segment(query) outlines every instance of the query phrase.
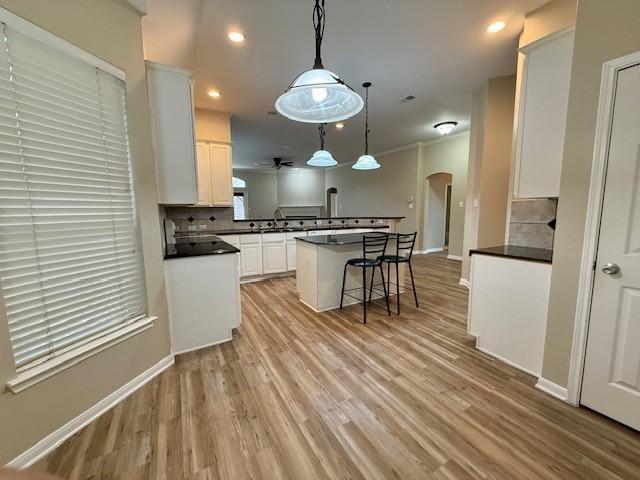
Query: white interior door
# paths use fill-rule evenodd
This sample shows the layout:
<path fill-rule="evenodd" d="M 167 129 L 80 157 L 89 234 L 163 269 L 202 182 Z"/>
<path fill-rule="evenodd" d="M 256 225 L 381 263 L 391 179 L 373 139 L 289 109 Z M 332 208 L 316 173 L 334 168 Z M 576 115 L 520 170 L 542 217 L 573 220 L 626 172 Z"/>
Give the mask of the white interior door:
<path fill-rule="evenodd" d="M 640 64 L 619 72 L 615 100 L 604 198 L 590 321 L 584 370 L 581 403 L 640 431 Z M 602 268 L 606 264 L 610 264 L 608 268 Z"/>

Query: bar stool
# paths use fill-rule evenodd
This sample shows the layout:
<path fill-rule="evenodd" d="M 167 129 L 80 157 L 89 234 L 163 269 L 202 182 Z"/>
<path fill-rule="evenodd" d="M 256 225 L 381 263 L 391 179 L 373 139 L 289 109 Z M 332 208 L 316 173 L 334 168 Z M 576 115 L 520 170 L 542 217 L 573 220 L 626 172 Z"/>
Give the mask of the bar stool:
<path fill-rule="evenodd" d="M 388 291 L 391 292 L 390 271 L 391 264 L 395 264 L 396 270 L 396 280 L 397 314 L 400 315 L 400 302 L 399 279 L 399 264 L 406 263 L 409 269 L 416 308 L 419 308 L 419 306 L 411 263 L 412 255 L 416 240 L 417 232 L 409 234 L 391 234 L 391 236 L 396 238 L 396 250 L 395 255 L 390 255 L 382 254 L 379 258 L 382 262 L 387 264 L 387 273 Z"/>
<path fill-rule="evenodd" d="M 349 292 L 360 290 L 360 288 L 345 290 L 345 285 L 347 270 L 349 266 L 360 268 L 362 269 L 362 291 L 363 321 L 366 325 L 367 311 L 367 283 L 366 274 L 367 268 L 372 268 L 371 285 L 369 295 L 369 302 L 371 302 L 371 298 L 375 269 L 379 268 L 382 279 L 382 283 L 388 316 L 390 314 L 390 310 L 387 291 L 382 264 L 382 257 L 386 251 L 389 235 L 386 233 L 372 233 L 363 235 L 362 242 L 362 257 L 349 259 L 346 263 L 344 269 L 343 274 L 341 294 L 340 309 L 343 309 L 343 300 L 345 295 L 360 300 L 360 297 L 350 294 Z"/>

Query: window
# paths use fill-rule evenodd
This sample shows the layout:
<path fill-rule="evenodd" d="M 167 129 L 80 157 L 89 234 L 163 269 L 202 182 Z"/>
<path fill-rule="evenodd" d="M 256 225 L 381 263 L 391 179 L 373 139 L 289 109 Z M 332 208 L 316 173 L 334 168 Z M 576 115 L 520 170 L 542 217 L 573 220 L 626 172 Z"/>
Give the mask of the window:
<path fill-rule="evenodd" d="M 145 318 L 146 303 L 141 251 L 138 240 L 127 136 L 124 75 L 115 68 L 2 10 L 0 18 L 3 36 L 0 54 L 0 280 L 17 374 L 54 361 L 98 339 L 109 338 Z"/>
<path fill-rule="evenodd" d="M 235 190 L 237 187 L 238 189 L 242 189 L 246 188 L 246 183 L 245 181 L 241 179 L 236 177 L 232 177 L 232 186 Z"/>
<path fill-rule="evenodd" d="M 245 196 L 243 192 L 234 192 L 233 202 L 234 214 L 234 220 L 246 220 L 246 201 Z"/>

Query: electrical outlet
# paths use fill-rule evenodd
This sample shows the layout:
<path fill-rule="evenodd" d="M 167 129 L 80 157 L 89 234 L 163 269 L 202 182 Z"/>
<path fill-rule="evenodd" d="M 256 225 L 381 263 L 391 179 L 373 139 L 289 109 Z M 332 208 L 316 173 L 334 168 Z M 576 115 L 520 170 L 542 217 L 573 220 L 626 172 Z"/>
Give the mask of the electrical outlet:
<path fill-rule="evenodd" d="M 464 202 L 462 201 L 460 201 L 459 204 L 459 208 L 462 208 L 464 206 Z"/>

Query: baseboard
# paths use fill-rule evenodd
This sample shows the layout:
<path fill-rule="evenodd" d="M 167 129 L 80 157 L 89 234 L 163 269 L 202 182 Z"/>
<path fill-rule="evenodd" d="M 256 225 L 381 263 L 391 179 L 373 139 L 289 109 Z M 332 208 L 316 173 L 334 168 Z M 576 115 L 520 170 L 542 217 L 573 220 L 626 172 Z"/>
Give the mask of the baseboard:
<path fill-rule="evenodd" d="M 568 392 L 567 388 L 563 387 L 553 383 L 541 377 L 539 377 L 535 387 L 536 388 L 556 398 L 566 402 L 568 398 Z"/>
<path fill-rule="evenodd" d="M 436 248 L 429 248 L 424 250 L 420 250 L 419 253 L 421 254 L 425 254 L 436 253 L 444 251 L 444 248 L 442 247 L 438 247 Z"/>
<path fill-rule="evenodd" d="M 67 423 L 50 434 L 7 464 L 7 468 L 24 469 L 29 467 L 53 451 L 66 440 L 118 403 L 139 389 L 174 363 L 174 356 L 173 352 L 150 368 L 131 380 Z"/>
<path fill-rule="evenodd" d="M 448 255 L 447 258 L 448 259 L 452 260 L 461 261 L 463 260 L 463 258 L 462 256 L 452 255 Z"/>
<path fill-rule="evenodd" d="M 295 275 L 295 270 L 284 272 L 279 273 L 259 275 L 250 277 L 240 277 L 240 284 L 247 284 L 259 282 L 270 279 L 283 277 Z"/>
<path fill-rule="evenodd" d="M 470 290 L 470 284 L 469 280 L 462 278 L 460 278 L 459 283 L 459 285 L 463 286 Z"/>
<path fill-rule="evenodd" d="M 535 377 L 538 377 L 538 374 L 507 359 L 488 350 L 484 348 L 479 346 L 479 341 L 480 341 L 479 337 L 476 337 L 476 349 L 483 353 L 503 362 L 515 368 Z"/>

